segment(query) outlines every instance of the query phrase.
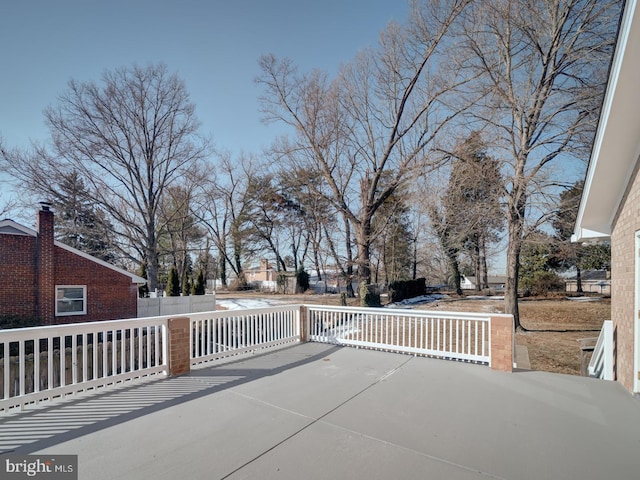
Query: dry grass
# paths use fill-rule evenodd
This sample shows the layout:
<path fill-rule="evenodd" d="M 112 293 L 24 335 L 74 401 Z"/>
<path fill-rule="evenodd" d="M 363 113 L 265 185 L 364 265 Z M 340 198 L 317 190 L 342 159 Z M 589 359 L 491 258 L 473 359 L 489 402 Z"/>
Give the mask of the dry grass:
<path fill-rule="evenodd" d="M 588 302 L 563 299 L 539 300 L 523 299 L 519 305 L 521 323 L 525 330 L 516 332 L 516 344 L 527 346 L 532 369 L 560 373 L 580 375 L 581 353 L 578 340 L 584 338 L 597 337 L 603 321 L 610 318 L 611 305 L 609 299 Z M 485 300 L 453 299 L 422 307 L 426 309 L 453 311 L 491 312 L 504 313 L 504 302 L 496 300 Z"/>

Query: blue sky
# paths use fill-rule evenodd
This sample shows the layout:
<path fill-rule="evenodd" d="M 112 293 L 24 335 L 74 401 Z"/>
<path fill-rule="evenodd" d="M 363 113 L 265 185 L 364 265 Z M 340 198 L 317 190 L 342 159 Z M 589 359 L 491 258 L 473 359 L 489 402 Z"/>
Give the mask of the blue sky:
<path fill-rule="evenodd" d="M 182 0 L 111 0 L 107 1 L 71 0 L 3 0 L 0 6 L 0 43 L 2 47 L 0 85 L 0 134 L 8 147 L 26 147 L 31 140 L 46 141 L 49 135 L 41 113 L 45 107 L 55 103 L 71 78 L 81 81 L 99 80 L 103 71 L 131 65 L 163 62 L 185 82 L 202 125 L 201 133 L 213 136 L 216 147 L 238 154 L 242 151 L 259 153 L 262 147 L 269 144 L 277 129 L 262 125 L 258 108 L 259 87 L 253 82 L 258 73 L 258 57 L 267 53 L 290 58 L 304 70 L 315 68 L 335 72 L 339 65 L 352 59 L 360 50 L 376 44 L 379 33 L 390 20 L 404 21 L 408 13 L 408 2 L 404 0 L 325 0 L 321 1 L 291 0 Z"/>

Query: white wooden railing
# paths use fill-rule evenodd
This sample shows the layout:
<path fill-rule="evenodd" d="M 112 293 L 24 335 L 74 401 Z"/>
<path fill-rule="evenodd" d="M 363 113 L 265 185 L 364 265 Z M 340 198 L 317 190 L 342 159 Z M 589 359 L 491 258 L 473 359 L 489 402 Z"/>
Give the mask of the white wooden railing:
<path fill-rule="evenodd" d="M 0 330 L 0 411 L 38 401 L 159 373 L 166 371 L 167 346 L 166 337 L 166 319 L 156 317 L 143 319 L 110 321 L 4 330 Z"/>
<path fill-rule="evenodd" d="M 314 341 L 388 351 L 490 364 L 490 316 L 485 314 L 435 312 L 411 310 L 316 306 L 307 306 L 307 316 L 309 340 Z"/>
<path fill-rule="evenodd" d="M 209 312 L 189 315 L 192 325 L 192 341 L 193 349 L 191 353 L 192 364 L 200 363 L 223 358 L 261 349 L 265 349 L 300 342 L 301 338 L 300 319 L 300 305 L 289 305 L 264 308 Z"/>
<path fill-rule="evenodd" d="M 184 314 L 189 318 L 189 342 L 185 344 L 177 337 L 176 343 L 189 358 L 191 366 L 256 351 L 282 347 L 305 340 L 480 363 L 491 364 L 491 317 L 485 314 L 434 312 L 406 310 L 300 305 L 288 305 L 264 308 Z M 0 412 L 38 401 L 152 375 L 167 375 L 172 369 L 169 359 L 173 343 L 169 316 L 5 330 L 0 330 Z"/>
<path fill-rule="evenodd" d="M 613 325 L 611 320 L 605 320 L 603 324 L 599 337 L 593 351 L 589 366 L 589 376 L 599 378 L 606 380 L 614 380 L 613 369 Z"/>

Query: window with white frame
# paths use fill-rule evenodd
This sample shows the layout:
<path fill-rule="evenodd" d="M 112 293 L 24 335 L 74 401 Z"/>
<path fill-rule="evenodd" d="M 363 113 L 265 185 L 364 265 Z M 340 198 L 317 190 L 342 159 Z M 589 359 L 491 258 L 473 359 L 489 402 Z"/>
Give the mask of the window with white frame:
<path fill-rule="evenodd" d="M 56 316 L 78 315 L 82 315 L 86 314 L 86 286 L 76 285 L 63 285 L 59 286 L 56 286 Z"/>

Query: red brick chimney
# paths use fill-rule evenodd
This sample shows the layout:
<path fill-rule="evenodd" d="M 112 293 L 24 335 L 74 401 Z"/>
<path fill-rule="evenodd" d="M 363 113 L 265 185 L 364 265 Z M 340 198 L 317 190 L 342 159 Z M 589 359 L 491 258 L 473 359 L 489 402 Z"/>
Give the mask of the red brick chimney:
<path fill-rule="evenodd" d="M 37 224 L 37 249 L 36 268 L 37 288 L 36 292 L 37 310 L 37 315 L 48 325 L 54 323 L 55 315 L 55 283 L 54 260 L 54 215 L 50 208 L 50 204 L 45 202 L 41 202 L 41 209 L 38 213 Z"/>

